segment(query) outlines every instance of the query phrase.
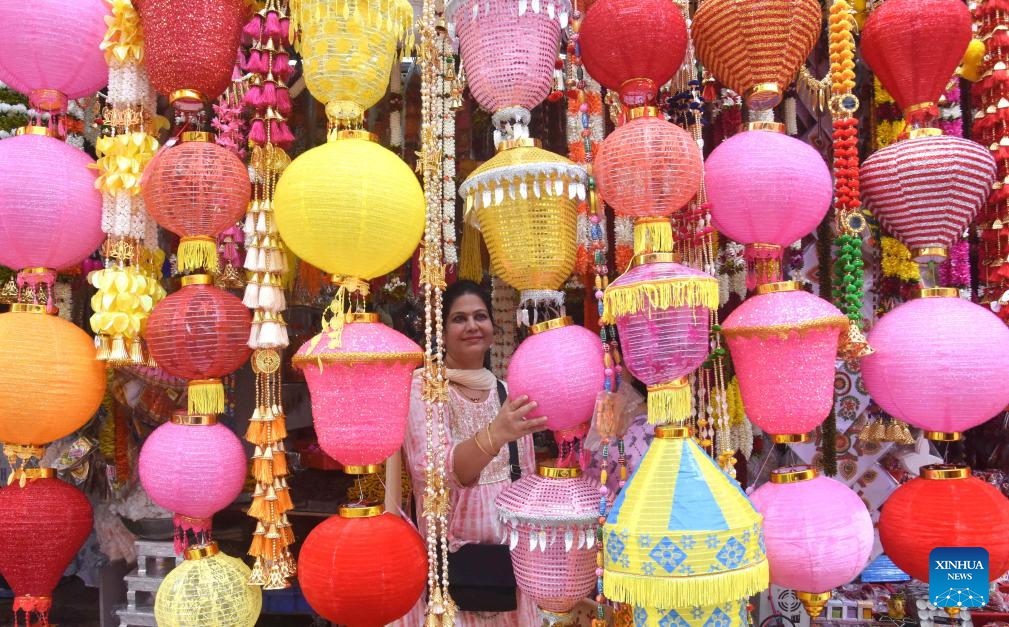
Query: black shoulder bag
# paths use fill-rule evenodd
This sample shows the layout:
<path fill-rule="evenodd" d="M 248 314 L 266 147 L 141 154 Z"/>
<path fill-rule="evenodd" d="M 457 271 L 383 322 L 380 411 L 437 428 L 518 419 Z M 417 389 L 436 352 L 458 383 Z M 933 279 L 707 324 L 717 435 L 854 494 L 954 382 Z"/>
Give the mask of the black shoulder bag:
<path fill-rule="evenodd" d="M 483 612 L 509 612 L 517 609 L 516 585 L 509 546 L 496 544 L 466 544 L 457 551 L 449 553 L 448 563 L 449 589 L 451 596 L 461 610 Z M 513 441 L 508 444 L 511 481 L 516 481 L 522 476 L 517 443 Z M 498 380 L 497 391 L 502 406 L 506 399 L 506 391 L 503 383 Z"/>

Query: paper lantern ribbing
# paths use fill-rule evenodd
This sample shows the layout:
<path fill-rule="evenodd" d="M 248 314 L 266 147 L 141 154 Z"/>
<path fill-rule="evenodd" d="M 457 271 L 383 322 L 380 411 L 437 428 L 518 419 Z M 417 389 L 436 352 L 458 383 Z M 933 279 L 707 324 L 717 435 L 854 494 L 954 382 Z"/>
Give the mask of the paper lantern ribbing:
<path fill-rule="evenodd" d="M 188 627 L 194 625 L 202 625 L 220 627 L 254 627 L 259 617 L 262 605 L 262 591 L 259 586 L 247 584 L 252 571 L 243 561 L 220 552 L 217 544 L 212 542 L 204 546 L 187 549 L 185 561 L 167 574 L 158 589 L 154 606 L 155 616 L 159 627 Z"/>
<path fill-rule="evenodd" d="M 770 480 L 750 495 L 754 507 L 764 516 L 763 524 L 771 583 L 795 591 L 813 619 L 820 614 L 833 588 L 846 584 L 859 575 L 869 559 L 874 541 L 873 523 L 865 504 L 847 485 L 830 478 L 821 476 L 809 466 L 772 470 Z"/>
<path fill-rule="evenodd" d="M 93 519 L 92 507 L 85 495 L 72 486 L 56 478 L 52 468 L 24 470 L 25 481 L 23 487 L 18 481 L 0 489 L 0 572 L 15 594 L 13 605 L 16 625 L 18 612 L 23 610 L 28 616 L 25 624 L 34 624 L 30 615 L 33 611 L 45 618 L 52 604 L 52 594 L 63 573 L 90 533 Z"/>
<path fill-rule="evenodd" d="M 564 468 L 540 465 L 536 474 L 525 476 L 509 485 L 494 501 L 506 535 L 502 541 L 510 546 L 516 581 L 520 589 L 534 600 L 546 617 L 556 621 L 568 614 L 593 588 L 596 581 L 596 536 L 598 532 L 599 491 L 582 475 L 580 468 Z"/>
<path fill-rule="evenodd" d="M 383 506 L 341 507 L 339 516 L 331 517 L 315 528 L 305 539 L 300 552 L 298 565 L 299 581 L 305 597 L 312 609 L 331 622 L 358 627 L 381 627 L 405 615 L 414 605 L 425 589 L 428 563 L 424 542 L 413 527 L 398 516 L 384 512 Z M 354 581 L 354 586 L 348 586 L 347 581 Z"/>
<path fill-rule="evenodd" d="M 180 410 L 171 419 L 154 430 L 144 442 L 139 459 L 139 474 L 142 485 L 153 502 L 175 514 L 176 538 L 176 552 L 181 553 L 186 543 L 186 531 L 203 534 L 210 531 L 213 515 L 228 506 L 241 493 L 246 474 L 247 466 L 244 449 L 237 436 L 226 426 L 218 423 L 214 415 L 190 415 Z"/>
<path fill-rule="evenodd" d="M 788 442 L 805 441 L 807 433 L 826 419 L 834 403 L 835 364 L 840 340 L 850 323 L 844 314 L 829 302 L 802 290 L 796 281 L 761 285 L 756 295 L 743 302 L 725 321 L 722 326 L 739 381 L 741 395 L 747 417 L 777 441 Z"/>
<path fill-rule="evenodd" d="M 1009 501 L 993 486 L 971 475 L 970 469 L 964 466 L 935 465 L 921 467 L 920 476 L 902 485 L 888 497 L 883 506 L 878 525 L 880 540 L 885 552 L 900 569 L 920 581 L 929 582 L 929 554 L 935 547 L 984 547 L 989 553 L 989 575 L 993 581 L 1009 570 L 1009 538 L 1004 532 L 1009 522 Z"/>
<path fill-rule="evenodd" d="M 814 230 L 829 210 L 833 194 L 832 178 L 826 164 L 815 149 L 804 142 L 781 133 L 765 131 L 749 131 L 735 135 L 718 146 L 705 161 L 705 186 L 713 225 L 721 233 L 746 246 L 745 255 L 748 267 L 748 284 L 751 289 L 758 283 L 780 280 L 780 266 L 783 249 Z"/>
<path fill-rule="evenodd" d="M 603 350 L 598 335 L 580 326 L 575 325 L 569 316 L 534 325 L 529 336 L 517 348 L 509 364 L 507 377 L 510 395 L 514 398 L 525 394 L 538 405 L 526 418 L 548 417 L 546 428 L 552 430 L 560 441 L 584 436 L 593 413 L 597 396 L 604 386 Z"/>
<path fill-rule="evenodd" d="M 811 51 L 820 33 L 822 16 L 820 3 L 815 0 L 765 0 L 755 3 L 740 3 L 733 0 L 706 0 L 694 14 L 691 29 L 698 59 L 723 84 L 744 97 L 750 109 L 770 109 L 780 102 L 784 90 L 791 82 Z"/>
<path fill-rule="evenodd" d="M 224 392 L 220 377 L 230 374 L 242 366 L 250 354 L 247 342 L 251 329 L 251 315 L 238 298 L 227 292 L 210 284 L 212 279 L 207 275 L 190 275 L 182 279 L 183 288 L 162 300 L 153 310 L 147 322 L 146 337 L 151 354 L 160 367 L 171 375 L 190 380 L 188 387 L 188 412 L 196 414 L 224 412 Z"/>
<path fill-rule="evenodd" d="M 939 136 L 924 136 L 899 141 L 872 154 L 862 165 L 861 180 L 863 199 L 885 228 L 911 250 L 912 259 L 917 262 L 942 261 L 947 257 L 949 248 L 962 237 L 964 231 L 987 199 L 996 176 L 996 162 L 989 150 L 973 141 L 957 137 Z"/>
<path fill-rule="evenodd" d="M 380 323 L 377 314 L 351 314 L 343 327 L 338 347 L 332 347 L 329 342 L 335 332 L 325 331 L 304 344 L 292 360 L 296 367 L 304 371 L 311 397 L 313 418 L 320 445 L 326 453 L 357 474 L 375 471 L 370 468 L 383 462 L 401 447 L 406 430 L 413 370 L 423 362 L 423 350 L 406 336 Z"/>
<path fill-rule="evenodd" d="M 960 298 L 954 288 L 936 288 L 924 291 L 925 297 L 904 303 L 882 317 L 869 333 L 868 340 L 876 352 L 861 361 L 862 377 L 869 394 L 891 416 L 927 431 L 927 436 L 941 439 L 981 424 L 1009 406 L 1009 388 L 1001 383 L 1009 366 L 1009 328 L 987 309 Z"/>

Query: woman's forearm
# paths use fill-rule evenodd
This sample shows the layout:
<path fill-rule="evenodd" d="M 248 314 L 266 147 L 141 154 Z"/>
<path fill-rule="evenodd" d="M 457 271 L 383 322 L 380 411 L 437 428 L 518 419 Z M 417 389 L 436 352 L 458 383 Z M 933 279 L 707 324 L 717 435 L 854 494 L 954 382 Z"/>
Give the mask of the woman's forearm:
<path fill-rule="evenodd" d="M 497 456 L 501 446 L 496 442 L 489 441 L 487 430 L 485 429 L 480 431 L 474 436 L 456 445 L 453 455 L 453 470 L 459 483 L 464 486 L 470 486 L 477 482 L 483 469 Z"/>

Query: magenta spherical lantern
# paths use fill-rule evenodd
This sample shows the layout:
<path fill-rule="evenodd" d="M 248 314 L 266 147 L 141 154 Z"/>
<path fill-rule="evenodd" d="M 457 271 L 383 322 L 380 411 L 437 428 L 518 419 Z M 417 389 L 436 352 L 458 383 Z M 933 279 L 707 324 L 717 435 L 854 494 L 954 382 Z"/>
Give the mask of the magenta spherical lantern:
<path fill-rule="evenodd" d="M 883 316 L 871 330 L 867 340 L 876 352 L 862 359 L 861 366 L 863 380 L 872 399 L 890 415 L 941 438 L 940 434 L 958 433 L 987 421 L 1009 405 L 1009 386 L 1005 385 L 1005 377 L 1009 369 L 1009 328 L 995 315 L 983 307 L 957 297 L 957 291 L 952 288 L 934 288 L 923 292 L 925 297 L 906 302 Z"/>
<path fill-rule="evenodd" d="M 840 337 L 849 325 L 848 319 L 834 305 L 801 289 L 796 281 L 760 285 L 757 293 L 738 306 L 722 325 L 738 379 L 743 403 L 748 418 L 766 432 L 774 436 L 806 434 L 826 419 L 833 405 L 835 369 Z"/>
<path fill-rule="evenodd" d="M 583 327 L 575 325 L 569 316 L 533 325 L 531 335 L 523 341 L 513 355 L 508 368 L 509 395 L 514 398 L 525 394 L 538 405 L 526 418 L 548 417 L 547 426 L 561 441 L 584 435 L 592 416 L 597 396 L 604 386 L 603 350 L 599 337 Z"/>
<path fill-rule="evenodd" d="M 87 154 L 55 138 L 43 135 L 23 134 L 0 141 L 0 163 L 19 164 L 0 178 L 0 264 L 17 270 L 40 267 L 58 270 L 74 265 L 97 249 L 104 237 L 101 227 L 102 195 L 95 187 L 97 171 L 88 167 L 96 163 Z"/>
<path fill-rule="evenodd" d="M 334 325 L 303 345 L 292 361 L 304 372 L 311 397 L 313 419 L 320 446 L 326 454 L 344 465 L 347 472 L 364 473 L 373 471 L 372 466 L 382 463 L 400 448 L 404 438 L 409 410 L 412 373 L 423 360 L 423 350 L 407 337 L 379 322 L 377 314 L 348 314 L 349 318 L 342 326 Z"/>

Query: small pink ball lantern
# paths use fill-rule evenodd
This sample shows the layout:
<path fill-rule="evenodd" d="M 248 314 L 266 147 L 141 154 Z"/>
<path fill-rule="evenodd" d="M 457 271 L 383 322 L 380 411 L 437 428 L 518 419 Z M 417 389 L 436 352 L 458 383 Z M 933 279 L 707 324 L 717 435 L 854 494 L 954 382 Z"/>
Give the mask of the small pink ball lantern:
<path fill-rule="evenodd" d="M 818 475 L 815 469 L 807 466 L 772 470 L 770 480 L 750 495 L 751 502 L 764 518 L 763 525 L 771 583 L 795 590 L 812 618 L 817 618 L 829 597 L 832 589 L 850 582 L 861 573 L 869 559 L 874 541 L 873 523 L 865 504 L 852 490 L 839 481 Z"/>
<path fill-rule="evenodd" d="M 247 463 L 243 447 L 237 436 L 211 414 L 188 414 L 184 411 L 177 411 L 171 420 L 154 430 L 144 443 L 139 457 L 139 474 L 141 483 L 153 502 L 175 514 L 176 536 L 176 552 L 181 553 L 187 543 L 186 531 L 195 532 L 200 540 L 208 540 L 214 514 L 231 504 L 241 491 L 246 477 Z"/>
<path fill-rule="evenodd" d="M 750 290 L 759 283 L 779 281 L 781 276 L 780 266 L 783 250 L 815 229 L 829 210 L 833 194 L 832 178 L 826 164 L 818 152 L 805 142 L 774 131 L 757 130 L 739 133 L 719 145 L 710 155 L 705 164 L 705 186 L 713 224 L 719 232 L 744 245 L 748 271 L 747 279 Z"/>
<path fill-rule="evenodd" d="M 809 432 L 826 419 L 833 405 L 835 368 L 840 338 L 849 325 L 848 319 L 833 304 L 800 289 L 798 282 L 781 282 L 760 285 L 756 294 L 745 301 L 726 319 L 722 326 L 736 371 L 747 416 L 778 443 L 807 441 Z"/>
<path fill-rule="evenodd" d="M 535 601 L 550 625 L 566 617 L 577 604 L 589 594 L 596 584 L 596 537 L 598 526 L 599 492 L 588 479 L 583 477 L 579 468 L 567 468 L 539 465 L 536 474 L 523 477 L 501 492 L 495 501 L 505 532 L 503 541 L 510 545 L 517 586 Z"/>
<path fill-rule="evenodd" d="M 1005 385 L 1005 377 L 1009 369 L 1009 328 L 995 315 L 983 307 L 959 298 L 957 290 L 950 288 L 922 289 L 922 297 L 902 304 L 882 317 L 873 328 L 867 339 L 876 352 L 861 361 L 862 377 L 870 396 L 885 411 L 893 417 L 925 430 L 927 438 L 940 440 L 960 439 L 961 432 L 986 421 L 1009 405 L 1009 386 Z"/>
<path fill-rule="evenodd" d="M 348 474 L 365 474 L 377 472 L 377 467 L 402 446 L 409 410 L 412 373 L 423 360 L 423 351 L 418 345 L 402 334 L 380 323 L 377 313 L 348 314 L 341 330 L 324 331 L 302 346 L 293 359 L 294 365 L 304 371 L 311 398 L 313 418 L 320 446 L 326 454 L 340 462 Z"/>
<path fill-rule="evenodd" d="M 554 432 L 559 441 L 568 441 L 585 435 L 592 416 L 597 396 L 604 386 L 603 350 L 598 336 L 583 327 L 575 325 L 570 317 L 562 317 L 531 326 L 531 335 L 521 343 L 510 361 L 507 378 L 510 396 L 515 397 L 526 395 L 538 405 L 526 418 L 548 417 L 546 427 Z"/>

